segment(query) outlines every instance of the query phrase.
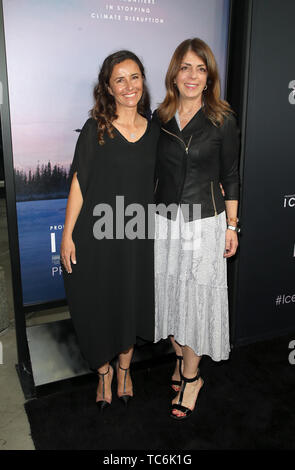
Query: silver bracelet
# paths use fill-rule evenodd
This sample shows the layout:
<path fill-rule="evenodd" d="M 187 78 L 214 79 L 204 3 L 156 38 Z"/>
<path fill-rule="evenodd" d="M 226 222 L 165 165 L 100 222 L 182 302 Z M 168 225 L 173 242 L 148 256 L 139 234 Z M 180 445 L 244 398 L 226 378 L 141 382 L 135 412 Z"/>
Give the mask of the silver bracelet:
<path fill-rule="evenodd" d="M 229 229 L 237 232 L 238 233 L 240 232 L 240 228 L 236 226 L 228 225 L 227 224 L 227 229 Z"/>

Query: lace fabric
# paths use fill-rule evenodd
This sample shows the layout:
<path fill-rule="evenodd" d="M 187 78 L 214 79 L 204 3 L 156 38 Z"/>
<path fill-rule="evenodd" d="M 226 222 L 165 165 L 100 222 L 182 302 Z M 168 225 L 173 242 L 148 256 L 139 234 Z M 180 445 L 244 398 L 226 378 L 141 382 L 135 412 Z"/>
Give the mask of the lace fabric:
<path fill-rule="evenodd" d="M 223 256 L 225 245 L 226 216 L 224 211 L 217 216 L 185 222 L 180 210 L 175 220 L 170 220 L 157 214 L 155 226 L 155 300 L 156 304 L 155 327 L 155 342 L 174 334 L 174 339 L 182 345 L 187 345 L 192 348 L 197 355 L 209 355 L 213 360 L 218 361 L 228 359 L 230 351 L 229 336 L 227 273 L 227 260 Z"/>

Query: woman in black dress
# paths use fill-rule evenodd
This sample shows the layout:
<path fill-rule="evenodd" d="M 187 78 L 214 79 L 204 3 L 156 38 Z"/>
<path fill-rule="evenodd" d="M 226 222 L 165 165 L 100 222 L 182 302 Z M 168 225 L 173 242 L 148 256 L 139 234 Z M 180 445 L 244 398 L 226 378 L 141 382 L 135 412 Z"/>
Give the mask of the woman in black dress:
<path fill-rule="evenodd" d="M 96 403 L 101 410 L 112 402 L 111 384 L 114 372 L 109 363 L 117 355 L 117 395 L 126 405 L 133 392 L 129 368 L 137 336 L 151 342 L 154 338 L 154 290 L 153 237 L 147 238 L 146 214 L 137 224 L 132 222 L 137 216 L 136 207 L 129 204 L 139 204 L 147 215 L 148 204 L 153 203 L 154 172 L 156 149 L 159 131 L 158 126 L 145 118 L 150 112 L 149 96 L 145 83 L 144 68 L 137 56 L 128 51 L 119 51 L 106 58 L 99 73 L 98 82 L 94 89 L 95 104 L 79 135 L 71 168 L 71 181 L 60 253 L 63 267 L 64 284 L 70 312 L 81 350 L 91 369 L 97 370 L 99 375 Z"/>

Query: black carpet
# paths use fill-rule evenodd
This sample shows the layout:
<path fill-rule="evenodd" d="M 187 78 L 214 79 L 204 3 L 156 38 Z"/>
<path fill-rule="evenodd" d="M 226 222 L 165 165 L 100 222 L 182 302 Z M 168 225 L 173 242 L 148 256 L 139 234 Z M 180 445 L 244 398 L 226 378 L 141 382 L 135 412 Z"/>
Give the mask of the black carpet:
<path fill-rule="evenodd" d="M 291 335 L 233 349 L 229 361 L 215 362 L 204 355 L 200 365 L 201 374 L 205 382 L 198 399 L 195 411 L 191 417 L 185 421 L 179 422 L 169 418 L 169 408 L 172 397 L 168 385 L 174 366 L 170 359 L 164 358 L 162 363 L 152 364 L 145 364 L 145 368 L 134 365 L 132 372 L 135 396 L 129 407 L 126 411 L 116 396 L 116 381 L 113 379 L 113 401 L 111 407 L 101 416 L 95 405 L 97 379 L 94 374 L 87 377 L 81 385 L 62 387 L 52 394 L 28 401 L 25 406 L 31 428 L 31 435 L 37 450 L 94 450 L 105 449 L 161 450 L 266 449 L 295 449 L 295 366 L 289 363 L 288 357 L 291 352 L 288 348 L 289 342 L 294 339 Z"/>

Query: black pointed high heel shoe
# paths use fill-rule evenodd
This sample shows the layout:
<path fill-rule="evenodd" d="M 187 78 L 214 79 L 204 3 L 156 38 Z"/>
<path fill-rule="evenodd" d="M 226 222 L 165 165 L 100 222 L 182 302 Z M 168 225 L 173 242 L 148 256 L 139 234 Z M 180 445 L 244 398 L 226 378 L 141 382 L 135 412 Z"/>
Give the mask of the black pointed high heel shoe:
<path fill-rule="evenodd" d="M 190 408 L 189 408 L 182 405 L 183 397 L 185 388 L 187 383 L 191 383 L 198 380 L 200 378 L 202 382 L 202 384 L 199 390 L 198 394 L 198 396 L 204 384 L 203 380 L 200 376 L 200 371 L 198 368 L 197 375 L 193 378 L 188 378 L 184 377 L 181 373 L 182 381 L 182 383 L 180 391 L 179 399 L 177 404 L 173 404 L 171 408 L 170 417 L 174 419 L 179 420 L 187 419 L 192 414 L 195 409 L 196 405 L 195 406 L 192 411 Z M 178 410 L 185 414 L 181 416 L 179 416 L 175 415 L 172 410 Z"/>
<path fill-rule="evenodd" d="M 105 374 L 106 376 L 109 372 L 110 370 L 110 366 L 109 364 L 108 371 L 104 373 L 98 373 L 99 376 L 102 377 L 103 397 L 103 399 L 95 402 L 99 410 L 102 412 L 106 409 L 112 404 L 105 400 Z"/>
<path fill-rule="evenodd" d="M 173 385 L 179 386 L 180 387 L 182 383 L 182 381 L 180 380 L 173 380 L 171 379 L 170 385 L 173 392 L 177 394 L 180 391 L 173 388 Z M 183 356 L 176 355 L 177 361 L 179 361 L 179 372 L 180 376 L 182 375 L 181 370 L 181 365 L 183 360 Z"/>
<path fill-rule="evenodd" d="M 125 369 L 120 366 L 119 361 L 117 364 L 117 374 L 118 372 L 118 368 L 125 371 L 124 376 L 123 394 L 119 396 L 118 394 L 118 397 L 127 408 L 128 403 L 133 396 L 133 395 L 126 394 L 126 385 L 127 373 L 130 368 L 130 367 Z"/>

